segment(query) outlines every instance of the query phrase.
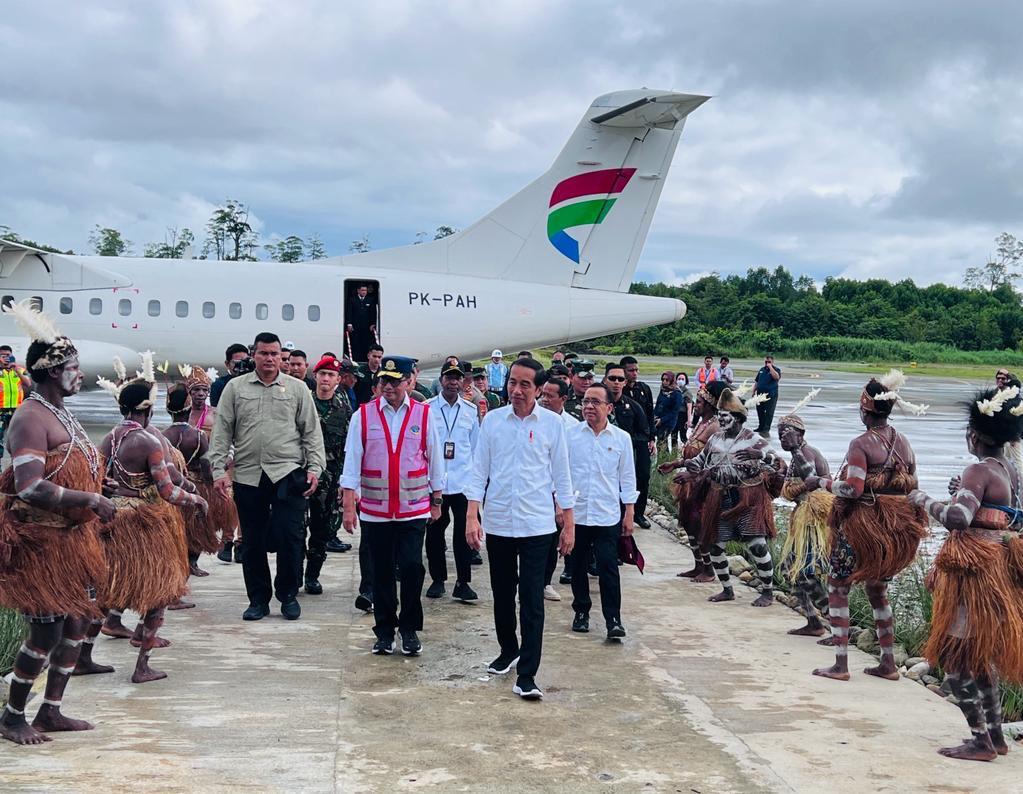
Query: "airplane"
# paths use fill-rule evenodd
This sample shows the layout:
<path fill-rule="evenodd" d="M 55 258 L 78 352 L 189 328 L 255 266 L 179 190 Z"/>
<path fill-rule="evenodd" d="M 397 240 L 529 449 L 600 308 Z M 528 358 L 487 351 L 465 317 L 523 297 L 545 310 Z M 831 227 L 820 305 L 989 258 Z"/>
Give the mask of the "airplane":
<path fill-rule="evenodd" d="M 269 330 L 305 349 L 313 360 L 326 350 L 345 355 L 345 301 L 362 283 L 378 294 L 378 338 L 386 352 L 418 358 L 425 369 L 453 352 L 468 359 L 488 356 L 494 345 L 530 348 L 579 340 L 680 320 L 687 310 L 682 300 L 627 294 L 664 182 L 688 115 L 710 98 L 705 96 L 641 89 L 609 93 L 594 100 L 549 170 L 478 221 L 451 236 L 419 244 L 294 264 L 85 256 L 45 252 L 0 239 L 0 305 L 27 299 L 51 316 L 80 349 L 82 369 L 92 374 L 110 373 L 114 355 L 132 366 L 141 350 L 154 350 L 157 359 L 223 368 L 224 350 L 234 342 L 250 343 L 258 332 Z M 28 342 L 7 315 L 0 315 L 0 341 L 11 343 L 18 361 L 23 361 Z"/>

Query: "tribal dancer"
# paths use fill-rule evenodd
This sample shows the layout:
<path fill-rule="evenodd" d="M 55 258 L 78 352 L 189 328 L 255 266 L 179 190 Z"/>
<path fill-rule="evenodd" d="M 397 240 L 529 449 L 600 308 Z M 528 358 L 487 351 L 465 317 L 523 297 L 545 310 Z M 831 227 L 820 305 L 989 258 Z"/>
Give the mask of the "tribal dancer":
<path fill-rule="evenodd" d="M 76 418 L 64 406 L 64 399 L 80 391 L 83 375 L 79 367 L 78 353 L 70 339 L 59 334 L 47 318 L 28 307 L 27 303 L 6 308 L 32 340 L 25 359 L 35 388 L 13 415 L 7 436 L 14 464 L 0 475 L 0 604 L 22 612 L 29 624 L 29 635 L 16 656 L 8 702 L 0 718 L 0 736 L 18 744 L 40 744 L 51 740 L 47 732 L 91 730 L 91 724 L 61 714 L 62 695 L 81 652 L 90 619 L 100 614 L 95 601 L 96 586 L 107 576 L 103 550 L 98 525 L 115 517 L 115 505 L 100 493 L 103 479 L 99 453 Z M 29 692 L 48 659 L 50 665 L 42 704 L 31 726 L 24 717 Z"/>
<path fill-rule="evenodd" d="M 834 497 L 829 492 L 818 490 L 807 492 L 804 480 L 809 476 L 830 477 L 830 469 L 821 452 L 805 442 L 805 422 L 796 414 L 819 392 L 818 388 L 797 404 L 789 414 L 781 419 L 778 425 L 778 435 L 783 450 L 791 453 L 791 459 L 782 488 L 782 497 L 797 504 L 792 513 L 782 553 L 788 564 L 787 575 L 804 610 L 808 622 L 805 626 L 789 630 L 788 634 L 821 637 L 827 632 L 815 606 L 815 596 L 825 593 L 820 579 L 827 576 L 830 549 L 829 542 L 828 518 Z"/>
<path fill-rule="evenodd" d="M 780 489 L 779 474 L 784 464 L 763 438 L 744 427 L 748 414 L 747 406 L 728 388 L 723 388 L 717 407 L 720 431 L 711 437 L 700 454 L 685 464 L 686 472 L 678 478 L 683 482 L 690 482 L 699 478 L 708 484 L 701 517 L 701 551 L 709 553 L 716 574 L 722 585 L 722 592 L 708 599 L 712 602 L 735 601 L 724 545 L 732 539 L 745 543 L 756 565 L 758 576 L 763 584 L 762 592 L 752 605 L 756 607 L 767 607 L 773 603 L 773 564 L 767 540 L 776 535 L 773 511 L 773 488 Z"/>
<path fill-rule="evenodd" d="M 686 533 L 694 559 L 694 569 L 677 573 L 678 577 L 689 578 L 698 583 L 714 582 L 715 577 L 710 554 L 701 550 L 699 541 L 701 521 L 701 512 L 706 490 L 705 484 L 696 482 L 685 482 L 675 478 L 669 487 L 675 492 L 678 508 L 678 523 Z M 659 465 L 658 472 L 665 474 L 683 467 L 686 462 L 696 457 L 704 448 L 711 437 L 720 431 L 717 419 L 717 403 L 726 384 L 722 381 L 714 381 L 699 388 L 693 418 L 698 423 L 683 447 L 679 459 Z"/>
<path fill-rule="evenodd" d="M 190 570 L 192 576 L 208 576 L 208 572 L 199 569 L 198 562 L 201 553 L 216 553 L 221 545 L 217 532 L 219 528 L 215 522 L 216 517 L 212 509 L 213 501 L 207 493 L 212 490 L 212 472 L 206 455 L 209 444 L 207 435 L 188 422 L 192 406 L 192 392 L 181 382 L 168 389 L 165 406 L 173 421 L 171 425 L 162 432 L 174 451 L 174 464 L 185 476 L 196 492 L 200 493 L 211 506 L 210 512 L 204 513 L 193 507 L 183 509 Z"/>
<path fill-rule="evenodd" d="M 209 506 L 208 525 L 221 532 L 221 542 L 216 551 L 218 559 L 228 563 L 232 561 L 232 550 L 235 563 L 240 561 L 241 533 L 237 509 L 232 498 L 222 496 L 203 478 L 190 477 Z M 190 400 L 188 424 L 204 433 L 207 447 L 213 428 L 214 410 L 207 402 L 211 386 L 209 374 L 199 366 L 179 365 L 178 369 L 183 378 Z"/>
<path fill-rule="evenodd" d="M 849 593 L 852 585 L 862 581 L 872 609 L 881 653 L 881 664 L 864 670 L 867 674 L 891 680 L 900 679 L 894 658 L 894 618 L 887 596 L 887 581 L 913 562 L 920 542 L 927 534 L 928 524 L 925 512 L 907 500 L 906 495 L 917 486 L 915 455 L 907 439 L 887 422 L 897 401 L 913 413 L 922 413 L 928 406 L 915 406 L 899 397 L 898 390 L 906 380 L 902 373 L 894 369 L 879 381 L 871 378 L 860 395 L 860 418 L 867 430 L 851 442 L 838 480 L 810 476 L 804 481 L 808 492 L 820 487 L 836 496 L 828 519 L 831 530 L 831 572 L 828 580 L 829 614 L 836 657 L 834 666 L 813 670 L 814 675 L 848 681 Z"/>
<path fill-rule="evenodd" d="M 109 473 L 115 485 L 112 498 L 119 510 L 105 539 L 109 571 L 108 584 L 101 600 L 108 605 L 123 605 L 144 616 L 138 661 L 131 681 L 139 683 L 165 678 L 166 674 L 148 667 L 150 652 L 157 644 L 157 632 L 163 621 L 164 608 L 178 600 L 187 590 L 188 565 L 187 546 L 174 506 L 197 506 L 201 512 L 207 509 L 206 501 L 173 483 L 163 444 L 145 430 L 151 420 L 156 396 L 156 381 L 138 377 L 120 388 L 118 403 L 124 420 L 104 440 L 101 448 L 108 462 Z"/>
<path fill-rule="evenodd" d="M 1017 534 L 1023 525 L 1020 472 L 1005 454 L 1007 444 L 1019 441 L 1023 432 L 1022 408 L 1017 387 L 983 390 L 968 406 L 967 448 L 978 460 L 951 483 L 952 501 L 938 501 L 915 489 L 908 499 L 950 530 L 926 580 L 933 595 L 932 629 L 924 653 L 932 664 L 942 667 L 973 735 L 958 746 L 939 749 L 940 754 L 957 759 L 989 761 L 1009 751 L 1002 730 L 999 679 L 1023 684 L 1023 542 Z"/>

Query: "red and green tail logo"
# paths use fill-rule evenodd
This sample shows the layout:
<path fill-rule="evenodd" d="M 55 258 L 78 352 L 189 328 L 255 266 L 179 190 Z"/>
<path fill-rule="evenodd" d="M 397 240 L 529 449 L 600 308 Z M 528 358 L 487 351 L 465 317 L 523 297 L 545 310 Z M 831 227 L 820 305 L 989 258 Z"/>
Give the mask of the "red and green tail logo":
<path fill-rule="evenodd" d="M 581 174 L 564 180 L 556 185 L 550 199 L 547 223 L 547 231 L 550 242 L 562 254 L 576 263 L 580 262 L 579 241 L 569 235 L 566 230 L 580 226 L 600 224 L 609 212 L 635 172 L 634 168 L 618 169 L 608 169 Z"/>

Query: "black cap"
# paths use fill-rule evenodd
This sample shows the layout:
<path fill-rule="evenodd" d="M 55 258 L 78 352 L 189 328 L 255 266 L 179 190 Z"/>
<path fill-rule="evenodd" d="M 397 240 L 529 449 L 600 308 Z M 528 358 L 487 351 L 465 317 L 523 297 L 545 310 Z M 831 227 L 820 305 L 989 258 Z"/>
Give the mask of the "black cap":
<path fill-rule="evenodd" d="M 483 366 L 477 366 L 472 368 L 471 373 L 473 378 L 481 377 L 485 377 L 487 373 Z"/>
<path fill-rule="evenodd" d="M 381 366 L 378 372 L 378 376 L 399 379 L 412 376 L 415 360 L 404 356 L 385 356 L 381 362 Z"/>
<path fill-rule="evenodd" d="M 565 360 L 570 361 L 579 358 L 578 354 L 574 352 L 568 351 L 570 352 L 565 353 Z"/>
<path fill-rule="evenodd" d="M 574 362 L 573 368 L 573 372 L 579 376 L 583 373 L 592 372 L 595 366 L 594 362 L 583 359 L 579 359 Z"/>
<path fill-rule="evenodd" d="M 571 371 L 568 367 L 561 363 L 557 362 L 552 364 L 548 371 L 549 375 L 566 376 L 571 376 Z"/>
<path fill-rule="evenodd" d="M 460 360 L 456 362 L 451 362 L 444 367 L 441 372 L 441 378 L 449 374 L 457 374 L 460 376 L 464 376 L 471 373 L 472 369 L 471 363 L 463 360 Z"/>

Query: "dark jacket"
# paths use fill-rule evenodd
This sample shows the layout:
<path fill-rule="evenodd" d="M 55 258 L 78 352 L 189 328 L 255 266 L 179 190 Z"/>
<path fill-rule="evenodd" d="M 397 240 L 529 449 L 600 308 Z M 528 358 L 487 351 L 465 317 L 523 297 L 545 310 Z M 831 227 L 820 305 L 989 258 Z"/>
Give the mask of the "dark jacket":
<path fill-rule="evenodd" d="M 655 417 L 654 404 L 651 388 L 646 384 L 638 380 L 634 386 L 626 385 L 623 393 L 627 397 L 638 403 L 641 407 L 646 417 L 648 426 L 650 433 L 648 440 L 653 439 L 655 435 L 653 427 L 653 421 Z"/>
<path fill-rule="evenodd" d="M 614 406 L 614 416 L 616 425 L 629 434 L 632 439 L 634 449 L 639 448 L 645 448 L 647 444 L 653 437 L 650 432 L 645 412 L 639 403 L 624 395 Z"/>
<path fill-rule="evenodd" d="M 677 389 L 666 391 L 662 389 L 658 395 L 654 412 L 655 420 L 659 420 L 655 429 L 656 434 L 663 435 L 674 431 L 680 413 L 684 407 L 684 399 L 681 392 Z"/>

